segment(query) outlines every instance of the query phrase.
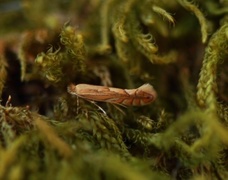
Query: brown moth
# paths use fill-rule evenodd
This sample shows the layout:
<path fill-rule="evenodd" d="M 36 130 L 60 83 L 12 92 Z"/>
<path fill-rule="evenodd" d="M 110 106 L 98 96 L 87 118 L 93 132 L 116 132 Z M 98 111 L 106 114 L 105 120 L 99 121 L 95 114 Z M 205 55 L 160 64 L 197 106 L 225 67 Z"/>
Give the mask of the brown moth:
<path fill-rule="evenodd" d="M 149 84 L 145 84 L 135 89 L 123 89 L 111 87 L 93 85 L 85 84 L 81 84 L 73 85 L 75 84 L 70 84 L 67 89 L 69 93 L 88 100 L 95 101 L 106 102 L 111 103 L 128 106 L 140 106 L 147 105 L 151 103 L 156 99 L 157 95 L 157 94 L 153 87 Z"/>

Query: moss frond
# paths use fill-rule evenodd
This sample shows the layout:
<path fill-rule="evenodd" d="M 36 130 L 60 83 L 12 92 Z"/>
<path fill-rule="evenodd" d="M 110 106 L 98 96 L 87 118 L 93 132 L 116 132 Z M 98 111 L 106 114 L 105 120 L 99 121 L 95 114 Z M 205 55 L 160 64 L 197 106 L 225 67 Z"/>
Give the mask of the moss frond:
<path fill-rule="evenodd" d="M 70 61 L 73 66 L 73 68 L 72 70 L 76 72 L 85 72 L 85 61 L 87 57 L 87 55 L 83 38 L 82 34 L 76 32 L 76 28 L 75 30 L 72 26 L 66 24 L 63 28 L 60 34 L 60 39 L 61 43 L 65 46 L 68 57 L 66 58 L 70 58 L 67 60 Z"/>
<path fill-rule="evenodd" d="M 38 130 L 40 131 L 41 135 L 41 137 L 48 141 L 47 142 L 47 143 L 52 145 L 59 153 L 59 154 L 65 158 L 68 158 L 72 157 L 73 153 L 73 151 L 69 145 L 64 141 L 58 137 L 58 136 L 55 132 L 51 127 L 51 126 L 46 123 L 48 122 L 46 122 L 39 117 L 39 115 L 37 115 L 33 114 L 33 119 L 31 119 L 35 122 L 33 122 Z M 30 114 L 29 116 L 31 116 Z"/>
<path fill-rule="evenodd" d="M 100 144 L 101 148 L 104 148 L 108 150 L 113 151 L 122 152 L 120 153 L 124 156 L 129 156 L 128 154 L 127 148 L 123 141 L 120 131 L 116 125 L 113 121 L 113 120 L 106 116 L 95 112 L 91 112 L 89 111 L 87 115 L 89 117 L 83 117 L 84 120 L 89 121 L 89 127 L 88 127 L 92 133 L 92 134 L 96 139 L 99 144 Z M 80 116 L 82 119 L 81 115 Z"/>
<path fill-rule="evenodd" d="M 223 122 L 227 125 L 225 126 L 228 126 L 228 109 L 227 105 L 220 102 L 219 104 L 218 102 L 218 115 L 222 121 Z"/>
<path fill-rule="evenodd" d="M 152 41 L 154 40 L 152 34 L 143 34 L 141 30 L 140 32 L 139 26 L 134 22 L 137 22 L 135 18 L 136 17 L 132 17 L 132 22 L 129 23 L 128 31 L 131 38 L 132 42 L 137 50 L 138 50 L 143 54 L 150 59 L 150 57 L 158 51 L 158 49 L 156 45 Z"/>
<path fill-rule="evenodd" d="M 154 5 L 152 7 L 153 11 L 161 15 L 167 20 L 173 24 L 175 23 L 175 21 L 171 14 L 169 13 L 164 9 L 158 6 Z"/>
<path fill-rule="evenodd" d="M 53 48 L 51 48 L 46 52 L 48 53 L 43 53 L 43 52 L 37 55 L 36 62 L 39 66 L 41 66 L 42 75 L 50 81 L 55 83 L 61 81 L 63 77 L 63 73 L 61 67 L 62 69 L 63 57 L 64 57 L 63 53 L 60 52 L 60 49 L 53 51 Z"/>
<path fill-rule="evenodd" d="M 207 3 L 206 1 L 206 6 L 210 14 L 215 15 L 219 15 L 226 14 L 228 13 L 228 9 L 227 4 L 224 0 L 224 2 L 220 2 L 220 6 L 217 6 L 219 5 L 215 3 L 217 2 L 209 1 Z"/>
<path fill-rule="evenodd" d="M 123 43 L 127 43 L 129 40 L 128 33 L 127 35 L 125 22 L 126 23 L 124 18 L 119 19 L 121 18 L 119 18 L 115 23 L 112 28 L 112 31 L 116 39 L 116 41 L 122 41 Z"/>
<path fill-rule="evenodd" d="M 20 61 L 21 69 L 21 80 L 23 81 L 25 79 L 26 71 L 26 56 L 27 48 L 28 48 L 30 44 L 29 44 L 31 41 L 31 35 L 30 33 L 26 33 L 22 39 L 22 41 L 20 43 L 19 48 L 18 57 Z"/>
<path fill-rule="evenodd" d="M 202 41 L 204 44 L 207 40 L 208 36 L 208 28 L 207 21 L 205 17 L 201 11 L 197 8 L 197 6 L 192 3 L 191 3 L 186 0 L 178 0 L 178 1 L 180 4 L 181 5 L 186 9 L 194 13 L 195 15 L 198 19 L 201 26 Z"/>
<path fill-rule="evenodd" d="M 115 0 L 111 0 L 107 1 L 104 1 L 101 6 L 100 10 L 101 28 L 101 42 L 99 46 L 100 52 L 102 54 L 109 54 L 112 50 L 112 46 L 111 48 L 110 43 L 109 36 L 110 30 L 109 30 L 111 25 L 110 22 L 109 11 L 111 11 L 112 5 L 114 1 Z"/>
<path fill-rule="evenodd" d="M 0 96 L 1 98 L 2 94 L 5 84 L 8 72 L 7 74 L 7 70 L 8 64 L 7 62 L 4 54 L 4 50 L 0 48 L 0 78 L 1 76 L 0 81 Z"/>
<path fill-rule="evenodd" d="M 216 109 L 217 103 L 216 99 L 217 85 L 216 81 L 217 77 L 217 69 L 218 63 L 222 61 L 225 55 L 227 55 L 227 51 L 228 43 L 226 36 L 226 32 L 228 27 L 226 23 L 215 33 L 214 33 L 209 41 L 208 46 L 206 49 L 203 62 L 203 65 L 200 72 L 200 76 L 199 81 L 197 87 L 198 88 L 197 95 L 197 99 L 200 106 L 205 107 L 209 109 Z"/>
<path fill-rule="evenodd" d="M 16 160 L 20 152 L 20 150 L 19 149 L 23 147 L 26 142 L 27 141 L 29 140 L 28 137 L 29 136 L 23 135 L 17 138 L 16 139 L 13 144 L 12 144 L 8 147 L 5 149 L 1 148 L 0 153 L 1 162 L 2 162 L 0 166 L 0 177 L 1 179 L 5 179 L 7 177 L 8 173 L 9 170 L 11 166 L 15 163 L 15 158 Z M 11 177 L 13 173 L 11 171 Z"/>
<path fill-rule="evenodd" d="M 135 144 L 144 145 L 142 146 L 147 146 L 151 145 L 151 142 L 150 142 L 153 135 L 152 133 L 148 133 L 138 130 L 139 129 L 124 128 L 124 135 L 127 137 L 128 141 L 133 142 Z"/>

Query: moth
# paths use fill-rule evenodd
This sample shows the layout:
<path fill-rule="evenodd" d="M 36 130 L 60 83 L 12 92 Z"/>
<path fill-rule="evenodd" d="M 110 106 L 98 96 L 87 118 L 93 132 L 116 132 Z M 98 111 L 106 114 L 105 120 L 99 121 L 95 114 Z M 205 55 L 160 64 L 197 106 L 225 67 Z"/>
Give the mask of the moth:
<path fill-rule="evenodd" d="M 148 84 L 145 84 L 135 89 L 123 89 L 111 87 L 93 85 L 85 84 L 81 84 L 73 85 L 75 84 L 70 84 L 67 88 L 67 89 L 70 94 L 78 96 L 78 97 L 93 101 L 105 102 L 110 103 L 128 106 L 140 106 L 147 105 L 151 103 L 156 99 L 157 95 L 157 94 L 152 85 Z"/>

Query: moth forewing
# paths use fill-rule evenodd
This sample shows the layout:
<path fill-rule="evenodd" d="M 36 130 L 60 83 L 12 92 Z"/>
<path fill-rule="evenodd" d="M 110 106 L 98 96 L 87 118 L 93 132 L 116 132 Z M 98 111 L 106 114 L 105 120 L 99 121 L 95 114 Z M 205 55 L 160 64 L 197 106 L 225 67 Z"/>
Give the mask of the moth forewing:
<path fill-rule="evenodd" d="M 140 106 L 149 104 L 155 100 L 156 96 L 156 92 L 150 84 L 145 84 L 136 89 L 124 89 L 116 88 L 112 87 L 100 86 L 85 84 L 80 84 L 76 85 L 70 84 L 68 87 L 68 91 L 69 93 L 88 100 L 105 102 L 123 105 L 130 106 Z"/>

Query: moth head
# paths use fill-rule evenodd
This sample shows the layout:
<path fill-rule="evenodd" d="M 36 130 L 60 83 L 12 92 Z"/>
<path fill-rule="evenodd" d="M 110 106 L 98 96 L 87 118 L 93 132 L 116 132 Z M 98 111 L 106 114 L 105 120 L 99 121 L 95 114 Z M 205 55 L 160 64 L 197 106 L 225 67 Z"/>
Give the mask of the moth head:
<path fill-rule="evenodd" d="M 69 93 L 73 95 L 77 95 L 76 92 L 76 86 L 73 84 L 69 84 L 71 85 L 68 85 L 67 89 L 68 93 Z"/>

